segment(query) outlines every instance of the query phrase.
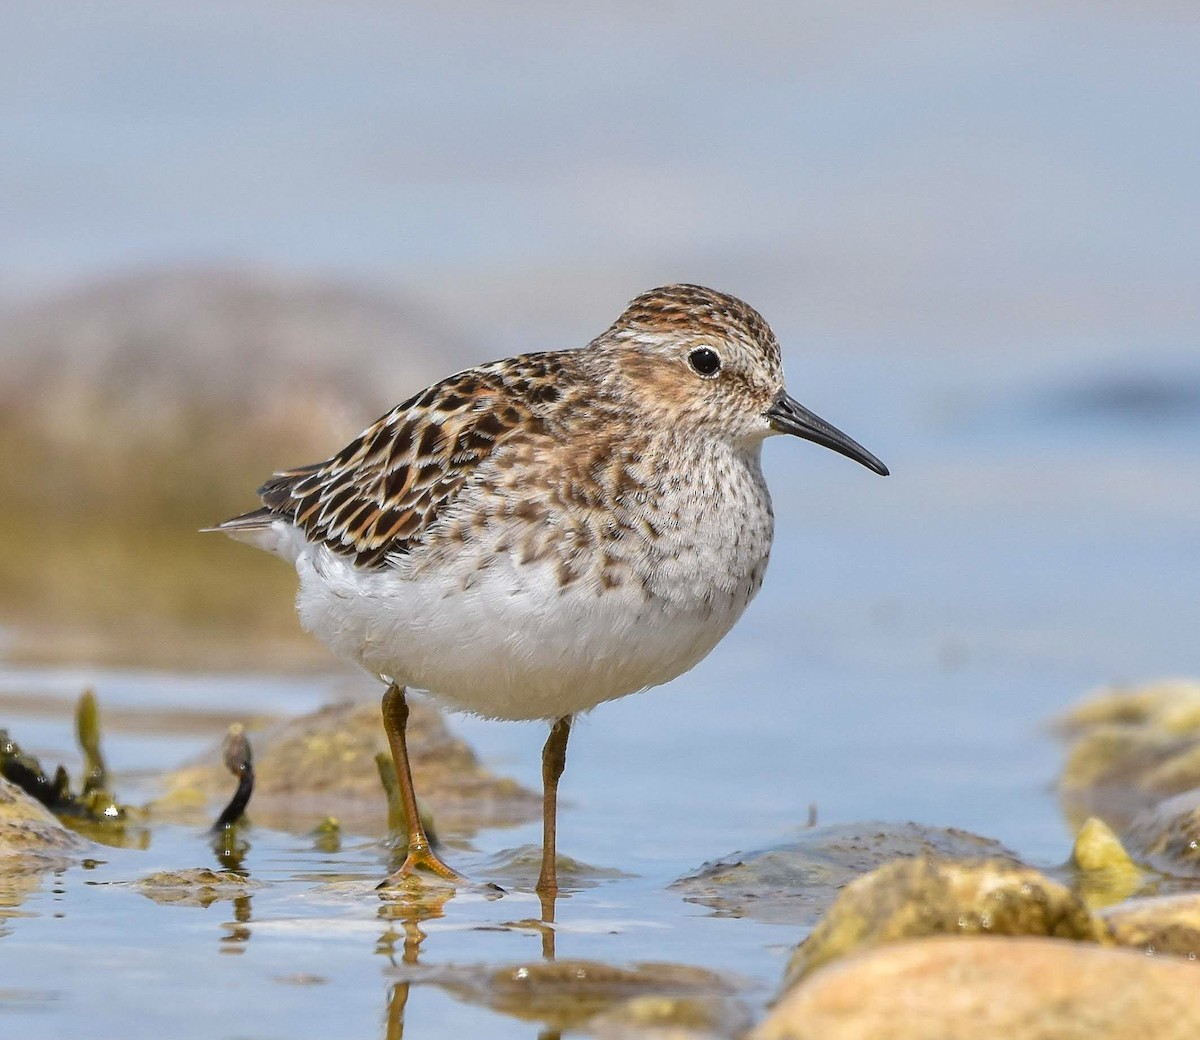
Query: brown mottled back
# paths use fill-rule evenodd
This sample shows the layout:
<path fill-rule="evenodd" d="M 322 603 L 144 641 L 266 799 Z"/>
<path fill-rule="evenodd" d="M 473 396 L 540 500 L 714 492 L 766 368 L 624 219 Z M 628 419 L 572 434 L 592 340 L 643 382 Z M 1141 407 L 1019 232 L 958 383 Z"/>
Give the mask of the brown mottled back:
<path fill-rule="evenodd" d="M 675 285 L 649 291 L 634 299 L 614 325 L 584 349 L 524 355 L 468 370 L 440 381 L 390 411 L 329 460 L 277 473 L 258 490 L 264 507 L 221 525 L 227 530 L 262 528 L 279 519 L 289 520 L 315 541 L 367 568 L 384 566 L 389 555 L 412 553 L 465 487 L 479 478 L 480 467 L 499 453 L 519 467 L 535 453 L 544 472 L 559 472 L 564 485 L 557 495 L 569 511 L 574 498 L 582 508 L 592 486 L 604 501 L 587 504 L 604 512 L 618 508 L 619 491 L 607 481 L 609 465 L 626 466 L 631 447 L 616 450 L 600 432 L 617 428 L 611 417 L 624 406 L 647 419 L 635 432 L 672 427 L 658 415 L 665 408 L 678 426 L 724 428 L 743 412 L 756 424 L 781 380 L 778 343 L 758 312 L 734 297 L 695 285 Z M 685 348 L 699 344 L 719 345 L 729 364 L 728 377 L 719 384 L 700 380 L 685 366 Z"/>

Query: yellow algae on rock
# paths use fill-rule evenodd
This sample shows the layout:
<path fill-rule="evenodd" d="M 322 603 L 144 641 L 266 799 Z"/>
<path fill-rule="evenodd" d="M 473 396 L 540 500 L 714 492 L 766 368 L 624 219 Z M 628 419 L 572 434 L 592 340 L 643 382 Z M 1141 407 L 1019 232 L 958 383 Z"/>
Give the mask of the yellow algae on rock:
<path fill-rule="evenodd" d="M 894 861 L 847 885 L 813 932 L 797 947 L 788 967 L 785 986 L 792 986 L 821 966 L 857 950 L 910 938 L 944 935 L 1029 935 L 1093 941 L 1105 938 L 1105 927 L 1095 919 L 1079 897 L 1060 884 L 1032 868 L 1004 860 L 948 860 L 936 856 Z"/>
<path fill-rule="evenodd" d="M 1089 817 L 1078 831 L 1072 853 L 1071 864 L 1077 871 L 1076 887 L 1086 904 L 1093 909 L 1119 902 L 1136 892 L 1144 884 L 1144 874 L 1131 858 L 1114 831 L 1098 817 Z"/>
<path fill-rule="evenodd" d="M 1113 687 L 1100 690 L 1092 694 L 1057 720 L 1056 727 L 1068 736 L 1106 724 L 1145 726 L 1169 733 L 1200 736 L 1200 681 L 1180 678 L 1155 681 L 1134 688 Z"/>

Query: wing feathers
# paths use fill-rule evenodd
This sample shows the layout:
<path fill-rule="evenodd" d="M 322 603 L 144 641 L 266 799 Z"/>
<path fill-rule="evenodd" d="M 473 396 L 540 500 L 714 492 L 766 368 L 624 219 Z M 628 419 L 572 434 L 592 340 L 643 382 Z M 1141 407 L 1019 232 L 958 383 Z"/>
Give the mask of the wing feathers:
<path fill-rule="evenodd" d="M 390 554 L 410 553 L 477 472 L 479 466 L 507 442 L 542 428 L 539 405 L 557 398 L 546 396 L 542 382 L 551 375 L 544 355 L 530 355 L 514 362 L 468 371 L 438 383 L 389 412 L 330 460 L 276 473 L 258 489 L 263 508 L 222 524 L 220 529 L 268 526 L 274 519 L 285 518 L 304 530 L 310 540 L 323 542 L 333 551 L 353 557 L 362 566 L 382 566 Z"/>

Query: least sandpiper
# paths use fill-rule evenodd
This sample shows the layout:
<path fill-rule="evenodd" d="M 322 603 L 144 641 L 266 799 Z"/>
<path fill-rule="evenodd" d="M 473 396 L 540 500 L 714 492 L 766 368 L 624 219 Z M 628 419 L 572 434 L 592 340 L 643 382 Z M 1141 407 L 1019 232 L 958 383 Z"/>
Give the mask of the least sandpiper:
<path fill-rule="evenodd" d="M 220 524 L 218 530 L 284 557 L 299 571 L 298 610 L 302 624 L 337 654 L 384 680 L 383 717 L 405 800 L 409 832 L 408 856 L 395 877 L 421 869 L 460 879 L 429 847 L 416 806 L 405 743 L 406 687 L 425 689 L 446 707 L 494 719 L 551 721 L 543 753 L 544 841 L 538 892 L 556 892 L 556 796 L 573 715 L 678 677 L 706 656 L 738 620 L 762 582 L 773 538 L 773 511 L 760 465 L 761 444 L 770 434 L 790 434 L 832 449 L 885 476 L 887 468 L 863 447 L 795 401 L 784 388 L 779 344 L 763 317 L 740 300 L 701 286 L 681 284 L 651 290 L 634 299 L 613 325 L 583 349 L 526 354 L 458 372 L 401 403 L 326 461 L 276 473 L 258 491 L 263 507 Z"/>

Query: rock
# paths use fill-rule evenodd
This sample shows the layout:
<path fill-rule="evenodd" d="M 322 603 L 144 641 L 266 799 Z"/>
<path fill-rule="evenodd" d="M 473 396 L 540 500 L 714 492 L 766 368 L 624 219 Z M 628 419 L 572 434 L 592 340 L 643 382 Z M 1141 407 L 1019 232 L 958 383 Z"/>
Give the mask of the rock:
<path fill-rule="evenodd" d="M 330 658 L 302 633 L 293 615 L 295 575 L 278 560 L 196 530 L 256 506 L 255 488 L 275 470 L 328 457 L 392 405 L 471 360 L 471 353 L 417 312 L 419 308 L 390 292 L 260 269 L 186 267 L 119 276 L 6 310 L 0 323 L 0 487 L 6 489 L 0 543 L 0 620 L 16 619 L 7 650 L 27 657 L 200 667 L 275 664 L 291 668 Z M 30 552 L 31 545 L 54 545 L 54 552 Z"/>
<path fill-rule="evenodd" d="M 1101 690 L 1091 695 L 1056 721 L 1056 728 L 1069 739 L 1101 726 L 1112 724 L 1142 727 L 1182 736 L 1200 736 L 1200 682 L 1188 679 L 1170 679 L 1144 684 L 1138 687 L 1117 687 Z"/>
<path fill-rule="evenodd" d="M 262 884 L 239 873 L 227 870 L 217 871 L 207 868 L 197 868 L 185 870 L 157 872 L 135 882 L 135 887 L 148 898 L 160 904 L 207 907 L 218 901 L 227 900 L 231 901 L 248 896 Z"/>
<path fill-rule="evenodd" d="M 1200 958 L 1200 894 L 1195 892 L 1159 898 L 1132 900 L 1104 911 L 1103 916 L 1111 931 L 1114 941 L 1120 945 L 1134 947 L 1147 954 L 1166 954 L 1186 957 L 1194 961 Z"/>
<path fill-rule="evenodd" d="M 1087 816 L 1098 816 L 1121 828 L 1139 812 L 1152 805 L 1171 792 L 1152 786 L 1154 779 L 1174 775 L 1178 781 L 1177 765 L 1179 758 L 1189 754 L 1193 746 L 1188 738 L 1127 724 L 1101 724 L 1078 737 L 1069 750 L 1059 782 L 1059 793 L 1068 817 L 1077 823 Z"/>
<path fill-rule="evenodd" d="M 1184 680 L 1170 680 L 1131 689 L 1107 690 L 1095 695 L 1060 719 L 1057 727 L 1069 742 L 1068 756 L 1058 785 L 1067 816 L 1078 822 L 1086 815 L 1097 815 L 1121 830 L 1133 817 L 1164 798 L 1200 786 L 1200 683 Z"/>
<path fill-rule="evenodd" d="M 1127 951 L 1042 938 L 968 937 L 946 937 L 882 946 L 824 968 L 786 996 L 749 1040 L 931 1040 L 969 1037 L 973 1040 L 1126 1040 L 1133 1037 L 1152 1037 L 1156 1040 L 1192 1040 L 1200 1030 L 1200 967 L 1172 958 L 1150 958 Z"/>
<path fill-rule="evenodd" d="M 27 866 L 37 869 L 69 861 L 89 847 L 90 843 L 64 826 L 41 804 L 4 778 L 0 776 L 0 871 L 15 871 Z"/>
<path fill-rule="evenodd" d="M 748 917 L 768 922 L 811 926 L 848 882 L 893 859 L 938 854 L 948 857 L 993 857 L 1017 862 L 1016 855 L 997 842 L 959 829 L 930 827 L 914 823 L 866 822 L 817 827 L 804 832 L 795 842 L 752 853 L 736 854 L 704 866 L 695 874 L 678 880 L 670 886 L 688 901 L 704 904 L 723 916 Z"/>
<path fill-rule="evenodd" d="M 247 813 L 250 820 L 297 832 L 308 832 L 316 822 L 333 812 L 344 827 L 360 826 L 378 833 L 386 816 L 386 802 L 374 756 L 388 748 L 378 703 L 343 704 L 274 725 L 251 738 L 254 750 L 256 785 Z M 418 797 L 432 811 L 441 829 L 461 832 L 537 819 L 541 810 L 541 799 L 512 780 L 495 776 L 482 765 L 467 744 L 450 733 L 439 710 L 425 699 L 409 698 L 408 746 Z M 213 802 L 227 800 L 234 785 L 216 749 L 199 764 L 176 771 L 166 777 L 167 793 L 150 807 L 158 816 L 199 803 L 208 811 Z"/>
<path fill-rule="evenodd" d="M 491 882 L 502 885 L 529 886 L 538 875 L 541 866 L 542 850 L 540 845 L 527 844 L 509 849 L 504 849 L 489 857 L 480 868 L 480 874 Z M 559 852 L 556 858 L 558 884 L 563 891 L 575 891 L 594 887 L 608 881 L 629 878 L 633 876 L 615 867 L 597 866 L 582 862 Z"/>
<path fill-rule="evenodd" d="M 1089 907 L 1093 909 L 1121 901 L 1140 890 L 1147 882 L 1145 875 L 1133 861 L 1118 837 L 1107 824 L 1095 817 L 1086 820 L 1076 836 L 1070 865 L 1075 869 L 1074 886 Z"/>
<path fill-rule="evenodd" d="M 1091 872 L 1138 870 L 1114 831 L 1103 820 L 1093 817 L 1088 819 L 1078 831 L 1072 853 L 1072 862 L 1080 870 Z"/>
<path fill-rule="evenodd" d="M 1138 815 L 1128 828 L 1125 836 L 1128 845 L 1139 858 L 1162 873 L 1178 877 L 1195 878 L 1200 877 L 1200 790 L 1194 790 L 1164 801 Z"/>
<path fill-rule="evenodd" d="M 92 844 L 66 828 L 37 801 L 6 779 L 0 776 L 0 937 L 5 933 L 6 910 L 18 907 L 42 885 L 42 877 L 47 871 L 64 869 L 79 858 Z"/>
<path fill-rule="evenodd" d="M 7 420 L 28 416 L 30 428 L 43 427 L 60 446 L 99 447 L 89 421 L 104 413 L 106 440 L 180 438 L 179 424 L 189 417 L 236 416 L 260 429 L 285 430 L 302 440 L 329 435 L 362 409 L 361 426 L 405 396 L 466 362 L 467 350 L 412 303 L 391 290 L 261 268 L 181 266 L 115 276 L 5 310 L 0 326 L 0 357 L 6 372 L 0 403 Z"/>
<path fill-rule="evenodd" d="M 644 996 L 634 998 L 598 1015 L 587 1023 L 588 1031 L 598 1040 L 732 1040 L 743 1035 L 751 1023 L 749 1011 L 744 1004 L 728 996 L 710 995 L 687 996 Z"/>
<path fill-rule="evenodd" d="M 1031 868 L 1006 860 L 950 860 L 934 856 L 923 856 L 915 859 L 894 861 L 853 882 L 844 889 L 814 931 L 797 948 L 788 966 L 786 985 L 791 986 L 821 966 L 853 951 L 909 938 L 939 935 L 1020 935 L 1098 941 L 1107 933 L 1079 898 L 1062 885 Z"/>
<path fill-rule="evenodd" d="M 718 973 L 687 965 L 650 962 L 626 967 L 585 960 L 536 961 L 502 968 L 451 966 L 421 976 L 422 980 L 436 983 L 461 998 L 520 1019 L 543 1022 L 551 1029 L 575 1029 L 612 1007 L 635 999 L 652 997 L 662 1002 L 660 1008 L 671 1005 L 680 1010 L 686 1001 L 732 995 L 737 987 Z"/>

